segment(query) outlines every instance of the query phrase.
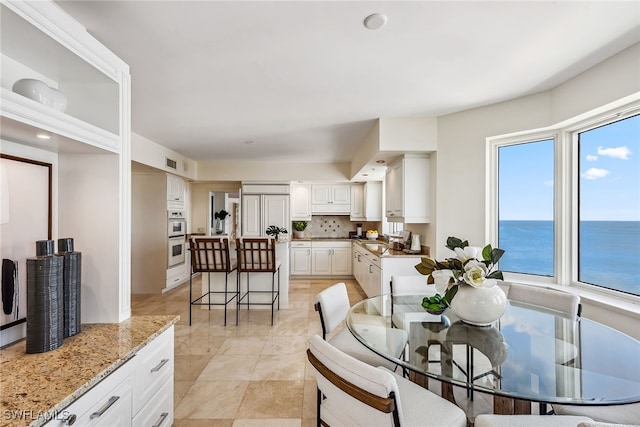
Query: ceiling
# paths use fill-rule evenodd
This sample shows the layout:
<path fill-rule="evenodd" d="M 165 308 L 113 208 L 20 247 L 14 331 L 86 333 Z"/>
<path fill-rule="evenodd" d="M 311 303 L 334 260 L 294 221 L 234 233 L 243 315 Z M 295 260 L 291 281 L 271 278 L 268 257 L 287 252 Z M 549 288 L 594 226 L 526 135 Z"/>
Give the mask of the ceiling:
<path fill-rule="evenodd" d="M 547 90 L 640 41 L 640 1 L 534 1 L 530 2 L 434 1 L 91 1 L 60 1 L 56 2 L 130 66 L 132 81 L 132 131 L 194 160 L 331 163 L 350 161 L 377 118 L 438 116 Z M 386 25 L 376 31 L 364 28 L 363 19 L 376 11 L 388 17 Z"/>

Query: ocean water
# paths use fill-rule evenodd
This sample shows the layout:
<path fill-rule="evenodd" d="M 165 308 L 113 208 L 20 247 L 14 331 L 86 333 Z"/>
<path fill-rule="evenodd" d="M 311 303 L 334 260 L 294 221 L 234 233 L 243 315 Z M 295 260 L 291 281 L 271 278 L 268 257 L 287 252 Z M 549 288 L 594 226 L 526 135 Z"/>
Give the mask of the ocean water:
<path fill-rule="evenodd" d="M 638 295 L 640 295 L 640 221 L 582 221 L 579 230 L 579 281 Z M 553 241 L 553 221 L 515 221 L 500 221 L 499 230 L 499 247 L 506 251 L 500 262 L 501 271 L 552 276 L 554 252 Z"/>

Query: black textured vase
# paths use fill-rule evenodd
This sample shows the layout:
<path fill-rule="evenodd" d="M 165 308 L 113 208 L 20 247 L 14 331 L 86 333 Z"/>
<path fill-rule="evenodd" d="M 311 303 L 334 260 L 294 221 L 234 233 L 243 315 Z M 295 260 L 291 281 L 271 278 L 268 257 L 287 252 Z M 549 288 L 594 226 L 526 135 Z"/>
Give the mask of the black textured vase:
<path fill-rule="evenodd" d="M 27 311 L 26 334 L 26 353 L 40 353 L 56 349 L 63 344 L 63 257 L 53 255 L 54 244 L 52 240 L 36 242 L 36 257 L 27 259 Z"/>
<path fill-rule="evenodd" d="M 74 252 L 74 243 L 72 238 L 58 239 L 58 255 L 63 256 L 63 321 L 64 337 L 70 337 L 78 334 L 81 330 L 80 294 L 81 288 L 81 252 Z"/>

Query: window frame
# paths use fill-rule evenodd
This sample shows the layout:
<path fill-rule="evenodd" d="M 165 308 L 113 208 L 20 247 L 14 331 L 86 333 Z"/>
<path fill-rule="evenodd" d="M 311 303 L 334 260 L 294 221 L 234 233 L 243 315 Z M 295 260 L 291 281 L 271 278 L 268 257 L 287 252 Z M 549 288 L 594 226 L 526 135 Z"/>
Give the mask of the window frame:
<path fill-rule="evenodd" d="M 499 224 L 498 199 L 499 169 L 498 152 L 501 147 L 550 139 L 554 139 L 554 275 L 550 276 L 504 272 L 505 280 L 523 283 L 565 286 L 591 291 L 608 296 L 628 300 L 635 303 L 640 302 L 640 296 L 630 294 L 578 281 L 579 178 L 579 157 L 578 142 L 580 133 L 636 115 L 640 114 L 640 101 L 637 96 L 634 100 L 619 101 L 549 127 L 490 137 L 486 139 L 487 154 L 486 185 L 486 220 L 485 233 L 488 241 L 497 246 Z"/>

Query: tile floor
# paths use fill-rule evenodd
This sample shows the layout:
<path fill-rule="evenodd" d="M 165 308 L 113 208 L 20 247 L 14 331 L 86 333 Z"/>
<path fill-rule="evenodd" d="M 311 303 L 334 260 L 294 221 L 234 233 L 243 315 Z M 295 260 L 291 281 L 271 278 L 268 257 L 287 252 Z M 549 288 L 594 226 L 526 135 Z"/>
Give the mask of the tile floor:
<path fill-rule="evenodd" d="M 237 427 L 268 426 L 316 426 L 316 384 L 311 368 L 306 359 L 306 340 L 313 334 L 322 334 L 319 318 L 313 307 L 316 294 L 338 280 L 292 280 L 290 284 L 289 309 L 276 312 L 274 326 L 270 325 L 270 310 L 253 309 L 241 310 L 239 325 L 235 326 L 235 311 L 228 311 L 228 326 L 223 327 L 223 310 L 215 307 L 210 311 L 194 307 L 192 326 L 189 326 L 188 283 L 164 295 L 132 295 L 132 309 L 134 314 L 178 314 L 182 317 L 175 329 L 175 352 L 174 427 L 229 426 Z M 351 305 L 365 297 L 355 280 L 343 280 L 347 285 Z M 199 282 L 193 286 L 199 289 Z"/>
<path fill-rule="evenodd" d="M 340 280 L 290 280 L 289 309 L 276 312 L 273 326 L 269 325 L 271 310 L 241 309 L 239 325 L 235 326 L 235 310 L 229 310 L 227 327 L 223 326 L 223 310 L 214 307 L 210 312 L 194 306 L 192 326 L 189 326 L 189 290 L 188 283 L 164 295 L 132 295 L 132 312 L 138 315 L 173 314 L 180 315 L 181 319 L 175 327 L 175 350 L 174 427 L 268 427 L 272 426 L 289 427 L 316 426 L 316 384 L 312 369 L 306 358 L 306 341 L 312 334 L 322 334 L 319 318 L 313 307 L 316 294 Z M 467 400 L 463 389 L 454 388 L 457 402 L 473 420 L 475 414 L 492 411 L 491 398 L 476 392 L 474 401 Z M 351 305 L 359 301 L 366 296 L 355 280 L 341 280 L 346 283 Z M 430 389 L 439 394 L 439 384 L 435 381 L 429 381 Z M 194 280 L 194 289 L 200 289 L 200 279 Z"/>

